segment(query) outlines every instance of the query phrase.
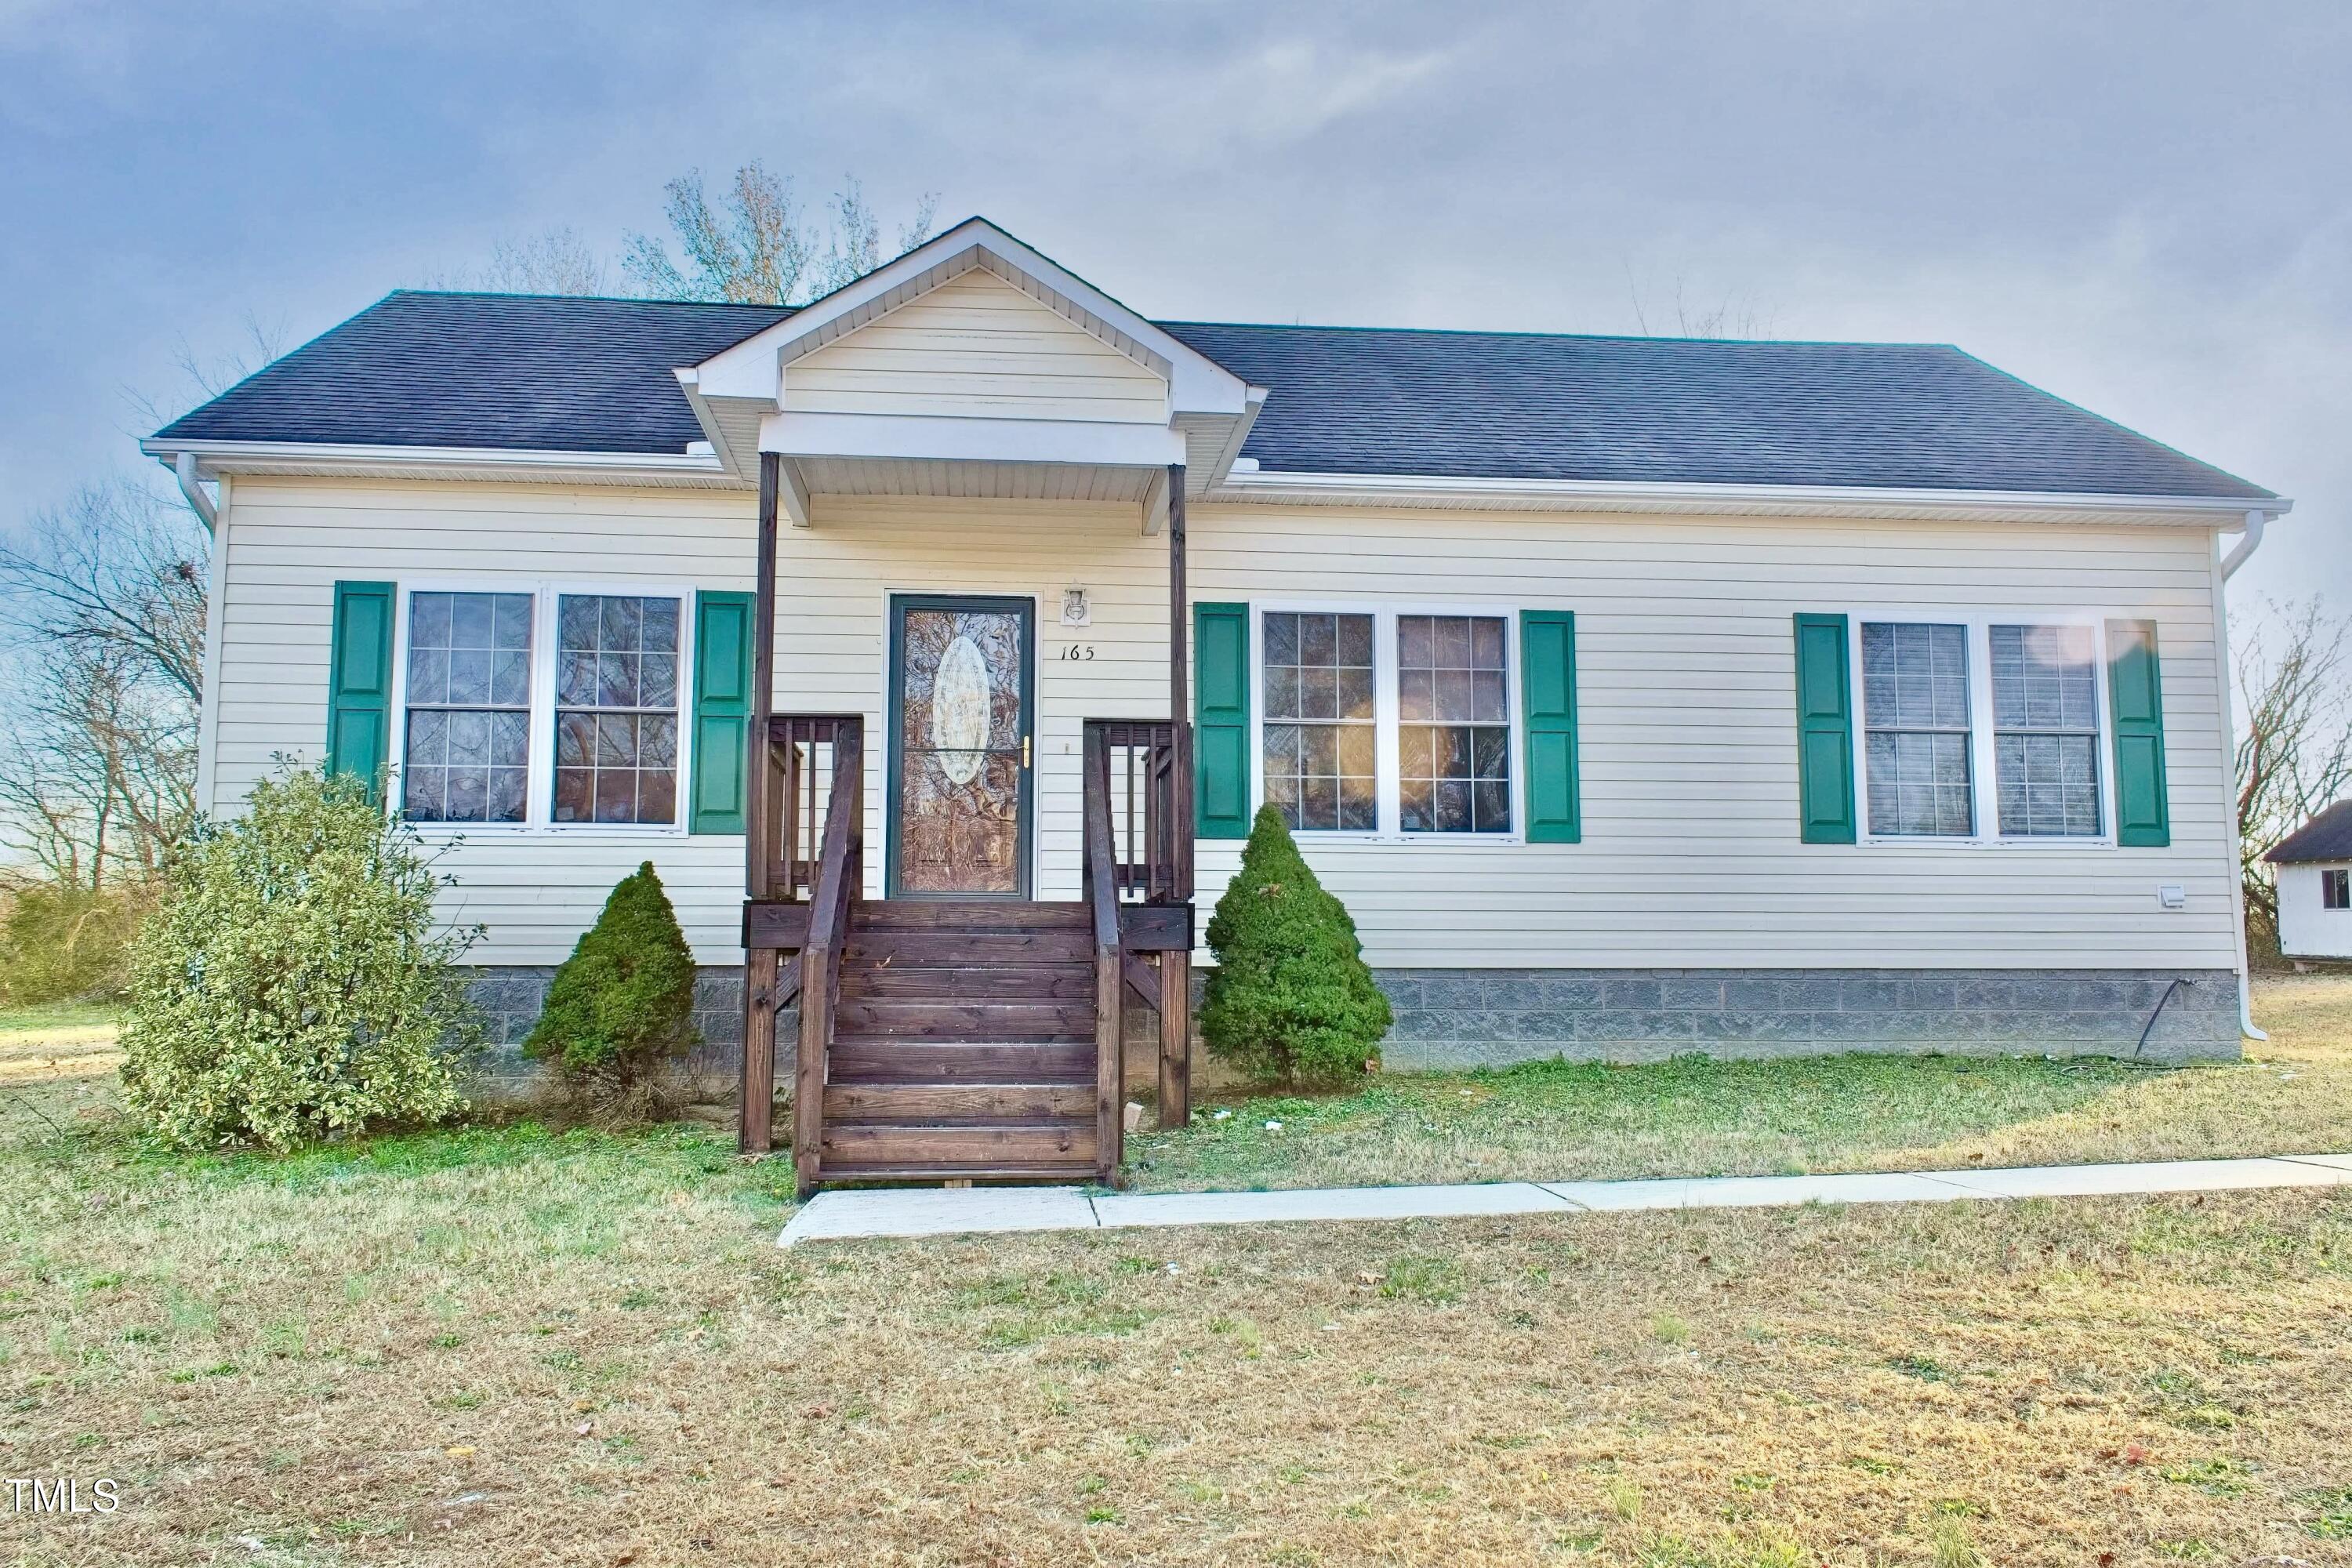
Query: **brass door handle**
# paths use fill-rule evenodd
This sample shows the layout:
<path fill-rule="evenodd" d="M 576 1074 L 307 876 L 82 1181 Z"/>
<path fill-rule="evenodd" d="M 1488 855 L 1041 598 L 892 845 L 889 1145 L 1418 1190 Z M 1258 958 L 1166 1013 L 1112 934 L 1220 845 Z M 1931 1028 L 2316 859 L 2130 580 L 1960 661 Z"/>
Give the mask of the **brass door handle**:
<path fill-rule="evenodd" d="M 1022 739 L 1021 748 L 1022 755 L 1022 765 L 1024 770 L 1032 766 L 1032 738 L 1024 733 Z"/>

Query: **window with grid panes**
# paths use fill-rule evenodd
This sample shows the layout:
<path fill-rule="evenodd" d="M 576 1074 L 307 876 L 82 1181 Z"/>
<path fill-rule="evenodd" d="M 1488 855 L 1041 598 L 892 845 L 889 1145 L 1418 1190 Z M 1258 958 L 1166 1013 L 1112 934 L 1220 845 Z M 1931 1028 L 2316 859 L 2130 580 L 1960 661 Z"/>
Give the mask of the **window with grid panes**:
<path fill-rule="evenodd" d="M 1371 831 L 1379 826 L 1373 616 L 1367 613 L 1268 612 L 1262 616 L 1262 769 L 1265 799 L 1277 806 L 1294 831 Z"/>
<path fill-rule="evenodd" d="M 676 821 L 677 788 L 680 602 L 677 598 L 609 595 L 563 595 L 558 599 L 555 697 L 556 710 L 552 819 L 557 824 L 667 824 Z"/>

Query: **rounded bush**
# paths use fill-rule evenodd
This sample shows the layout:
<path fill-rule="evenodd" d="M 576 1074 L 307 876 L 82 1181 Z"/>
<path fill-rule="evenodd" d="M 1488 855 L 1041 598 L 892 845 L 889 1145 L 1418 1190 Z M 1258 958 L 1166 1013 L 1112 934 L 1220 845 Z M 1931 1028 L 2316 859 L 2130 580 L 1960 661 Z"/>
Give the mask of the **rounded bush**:
<path fill-rule="evenodd" d="M 685 1054 L 699 1037 L 691 1019 L 696 968 L 692 953 L 653 865 L 649 860 L 616 885 L 597 919 L 553 975 L 543 1010 L 523 1046 L 526 1056 L 553 1063 L 568 1079 L 590 1087 L 623 1090 L 640 1083 L 662 1058 Z"/>
<path fill-rule="evenodd" d="M 165 1144 L 191 1150 L 245 1141 L 279 1151 L 323 1135 L 356 1132 L 372 1124 L 439 1121 L 460 1110 L 459 1070 L 482 1037 L 455 963 L 480 932 L 436 929 L 436 879 L 412 830 L 390 820 L 363 781 L 311 768 L 290 771 L 257 784 L 241 817 L 202 826 L 171 865 L 166 896 L 134 943 L 123 1043 L 126 1095 L 134 1114 Z"/>
<path fill-rule="evenodd" d="M 1213 1055 L 1234 1062 L 1254 1078 L 1268 1082 L 1331 1083 L 1361 1074 L 1378 1065 L 1378 1046 L 1393 1024 L 1393 1012 L 1361 957 L 1361 945 L 1350 916 L 1337 898 L 1324 890 L 1300 854 L 1277 808 L 1268 804 L 1258 811 L 1236 874 L 1217 903 L 1205 934 L 1218 963 L 1207 977 L 1202 1020 L 1202 1039 Z"/>

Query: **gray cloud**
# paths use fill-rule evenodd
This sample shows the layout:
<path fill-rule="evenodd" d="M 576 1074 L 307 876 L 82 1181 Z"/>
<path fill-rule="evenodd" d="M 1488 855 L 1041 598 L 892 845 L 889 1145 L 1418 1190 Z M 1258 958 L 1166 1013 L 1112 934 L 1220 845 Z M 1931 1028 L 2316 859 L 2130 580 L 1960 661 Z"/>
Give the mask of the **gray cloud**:
<path fill-rule="evenodd" d="M 659 222 L 660 182 L 693 164 L 719 173 L 751 155 L 799 174 L 811 199 L 855 172 L 887 209 L 938 190 L 948 219 L 981 210 L 1143 310 L 1170 316 L 1601 331 L 1661 326 L 1677 290 L 1695 311 L 1734 302 L 1782 335 L 1942 340 L 2298 499 L 2297 511 L 2242 580 L 2255 590 L 2352 592 L 2344 533 L 2352 447 L 2340 435 L 2352 397 L 2352 111 L 2341 89 L 2352 16 L 2342 5 L 1706 4 L 1651 5 L 757 5 L 289 6 L 247 0 L 205 13 L 0 0 L 0 191 L 17 226 L 0 260 L 13 342 L 0 367 L 0 477 L 21 503 L 55 499 L 80 475 L 127 459 L 121 387 L 166 385 L 173 347 L 233 348 L 249 312 L 316 331 L 390 288 L 479 263 L 498 237 L 567 223 L 604 246 Z"/>

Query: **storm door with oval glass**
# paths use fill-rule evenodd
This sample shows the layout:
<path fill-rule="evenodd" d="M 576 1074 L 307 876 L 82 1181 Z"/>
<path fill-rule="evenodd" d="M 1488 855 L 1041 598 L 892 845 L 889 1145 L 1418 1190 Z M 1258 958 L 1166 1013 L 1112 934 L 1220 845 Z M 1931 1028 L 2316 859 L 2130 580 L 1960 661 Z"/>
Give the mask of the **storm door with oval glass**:
<path fill-rule="evenodd" d="M 1034 605 L 1026 599 L 897 595 L 890 605 L 888 805 L 891 827 L 887 896 L 1029 896 L 1031 857 Z"/>

